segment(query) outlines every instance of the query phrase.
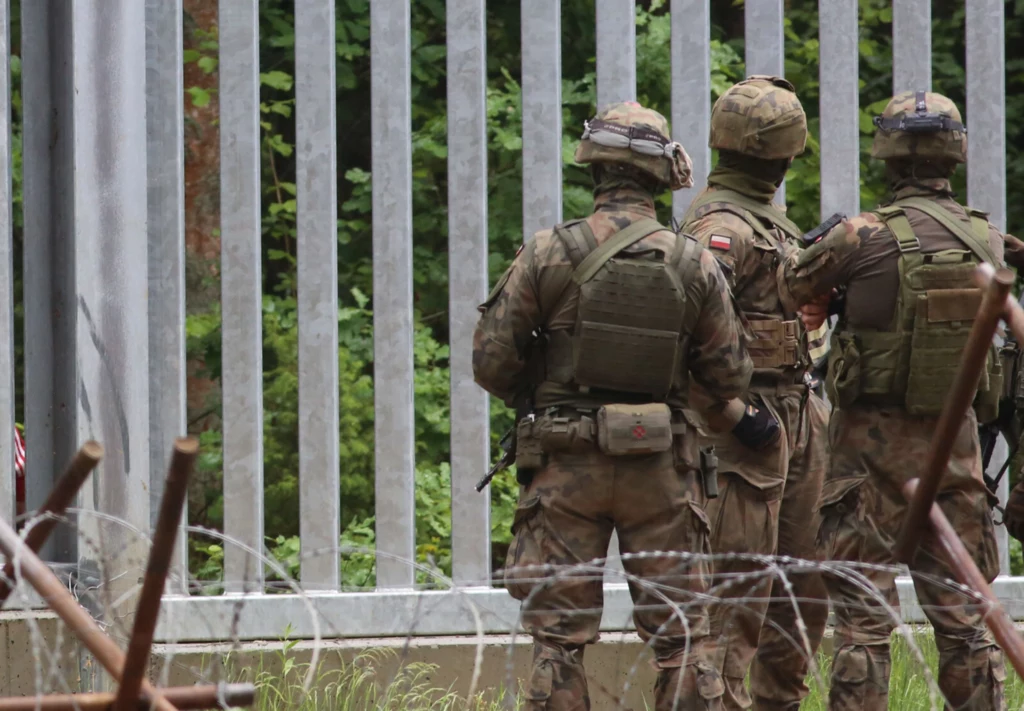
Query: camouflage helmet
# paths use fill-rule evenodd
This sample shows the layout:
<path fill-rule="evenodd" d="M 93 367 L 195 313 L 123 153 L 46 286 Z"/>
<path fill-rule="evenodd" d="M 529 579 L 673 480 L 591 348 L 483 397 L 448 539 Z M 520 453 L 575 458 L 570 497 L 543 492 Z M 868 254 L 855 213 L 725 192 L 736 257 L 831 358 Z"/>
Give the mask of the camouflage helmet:
<path fill-rule="evenodd" d="M 583 164 L 608 162 L 632 165 L 674 190 L 692 186 L 692 163 L 681 144 L 671 140 L 668 122 L 660 113 L 634 102 L 619 102 L 604 107 L 591 119 L 585 123 L 584 132 L 575 153 L 575 162 Z"/>
<path fill-rule="evenodd" d="M 894 96 L 888 103 L 882 114 L 874 119 L 876 130 L 871 151 L 872 157 L 883 160 L 906 157 L 913 158 L 944 159 L 962 163 L 966 161 L 967 144 L 966 131 L 959 111 L 954 102 L 941 94 L 922 91 L 907 91 Z"/>
<path fill-rule="evenodd" d="M 710 147 L 768 160 L 793 158 L 804 151 L 808 132 L 806 115 L 791 83 L 779 77 L 766 75 L 753 75 L 731 87 L 719 97 L 712 108 L 709 143 Z"/>

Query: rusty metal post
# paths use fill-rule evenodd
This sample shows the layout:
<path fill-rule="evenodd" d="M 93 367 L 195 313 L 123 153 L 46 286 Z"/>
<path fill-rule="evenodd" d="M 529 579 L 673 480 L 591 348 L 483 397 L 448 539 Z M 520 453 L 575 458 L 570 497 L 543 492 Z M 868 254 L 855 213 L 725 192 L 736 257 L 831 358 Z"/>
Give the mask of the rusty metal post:
<path fill-rule="evenodd" d="M 255 686 L 247 683 L 234 684 L 174 687 L 160 689 L 161 695 L 182 711 L 194 711 L 205 709 L 250 707 L 255 699 Z M 108 711 L 115 700 L 114 693 L 84 693 L 72 694 L 0 698 L 0 711 Z M 149 711 L 151 704 L 148 700 L 139 698 L 130 707 L 139 711 Z"/>
<path fill-rule="evenodd" d="M 989 603 L 983 614 L 984 621 L 991 630 L 996 641 L 1004 652 L 1019 675 L 1024 676 L 1024 639 L 1016 629 L 1014 622 L 1002 606 L 954 529 L 937 504 L 932 503 L 928 511 L 928 518 L 932 528 L 942 544 L 950 566 L 959 582 L 978 593 Z M 903 492 L 908 501 L 921 500 L 919 479 L 912 479 L 904 485 Z"/>
<path fill-rule="evenodd" d="M 22 540 L 10 524 L 0 518 L 0 550 L 11 561 L 15 561 L 15 568 L 36 590 L 53 611 L 71 628 L 81 642 L 96 658 L 113 678 L 120 683 L 125 663 L 125 655 L 115 642 L 107 636 L 88 612 L 82 608 L 53 572 Z M 143 680 L 142 691 L 151 698 L 153 706 L 160 711 L 176 711 L 175 706 L 159 694 L 152 684 Z"/>
<path fill-rule="evenodd" d="M 985 289 L 982 302 L 968 338 L 955 379 L 940 415 L 920 478 L 921 483 L 914 498 L 910 500 L 906 516 L 894 549 L 895 556 L 898 561 L 909 564 L 913 557 L 936 495 L 958 433 L 975 396 L 980 378 L 1013 282 L 1013 273 L 1003 267 L 995 273 Z"/>
<path fill-rule="evenodd" d="M 175 543 L 187 492 L 188 483 L 198 451 L 198 441 L 194 438 L 176 438 L 146 571 L 119 689 L 112 711 L 128 711 L 136 705 L 141 685 L 149 659 L 155 629 L 159 615 L 161 600 L 175 547 Z"/>
<path fill-rule="evenodd" d="M 62 515 L 73 500 L 89 475 L 102 459 L 104 450 L 98 442 L 91 440 L 82 445 L 61 477 L 56 484 L 38 513 L 41 518 L 30 528 L 25 537 L 25 545 L 34 552 L 38 552 L 43 545 L 58 522 L 58 518 Z M 14 588 L 6 583 L 14 578 L 14 563 L 10 559 L 5 564 L 0 582 L 0 609 Z"/>

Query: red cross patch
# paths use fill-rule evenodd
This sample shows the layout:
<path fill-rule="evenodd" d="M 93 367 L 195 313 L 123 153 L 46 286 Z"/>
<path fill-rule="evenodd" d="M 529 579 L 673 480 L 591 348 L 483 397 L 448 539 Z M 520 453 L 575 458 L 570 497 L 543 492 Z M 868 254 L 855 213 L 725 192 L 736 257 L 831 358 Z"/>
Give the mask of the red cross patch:
<path fill-rule="evenodd" d="M 724 251 L 729 251 L 731 247 L 731 238 L 727 236 L 717 235 L 712 235 L 710 239 L 710 246 L 712 249 L 716 249 Z"/>
<path fill-rule="evenodd" d="M 636 425 L 633 430 L 632 433 L 636 440 L 641 440 L 646 436 L 646 432 L 645 428 L 641 425 Z"/>

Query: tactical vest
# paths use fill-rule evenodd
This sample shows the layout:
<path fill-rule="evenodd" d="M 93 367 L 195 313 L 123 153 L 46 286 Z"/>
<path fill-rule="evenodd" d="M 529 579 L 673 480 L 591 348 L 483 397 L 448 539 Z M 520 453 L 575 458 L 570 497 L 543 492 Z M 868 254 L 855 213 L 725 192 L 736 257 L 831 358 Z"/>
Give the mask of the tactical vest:
<path fill-rule="evenodd" d="M 678 238 L 668 262 L 662 255 L 624 251 L 645 237 L 666 228 L 651 219 L 642 219 L 627 226 L 599 246 L 586 220 L 577 220 L 557 225 L 555 231 L 575 268 L 562 296 L 563 300 L 578 290 L 579 300 L 574 329 L 549 332 L 545 353 L 545 380 L 534 392 L 537 407 L 560 404 L 590 405 L 597 401 L 638 402 L 665 402 L 681 406 L 684 402 L 674 402 L 687 386 L 677 379 L 686 372 L 688 339 L 700 314 L 700 304 L 686 295 L 686 284 L 691 281 L 699 265 L 701 245 L 691 238 Z"/>
<path fill-rule="evenodd" d="M 795 314 L 787 314 L 788 318 L 763 313 L 743 312 L 753 336 L 746 345 L 756 371 L 776 371 L 781 368 L 804 368 L 810 364 L 805 343 L 802 324 Z M 782 211 L 772 205 L 756 201 L 738 192 L 726 188 L 705 192 L 692 202 L 682 221 L 682 225 L 687 225 L 694 219 L 699 208 L 709 205 L 715 205 L 705 213 L 729 212 L 738 216 L 775 250 L 765 255 L 765 268 L 774 274 L 779 265 L 782 249 L 780 242 L 774 233 L 766 228 L 762 220 L 766 220 L 783 232 L 787 239 L 799 242 L 803 233 Z"/>
<path fill-rule="evenodd" d="M 996 263 L 988 239 L 988 222 L 983 213 L 967 208 L 971 229 L 934 201 L 913 196 L 874 211 L 886 224 L 899 246 L 899 290 L 892 320 L 887 329 L 855 328 L 841 320 L 833 333 L 827 386 L 829 397 L 841 407 L 859 403 L 900 406 L 912 415 L 932 416 L 939 415 L 957 371 L 983 292 L 973 284 L 973 273 L 980 262 Z M 937 220 L 967 248 L 924 254 L 903 209 L 914 208 Z M 1002 382 L 1002 369 L 996 346 L 992 346 L 974 404 L 980 422 L 994 419 Z"/>

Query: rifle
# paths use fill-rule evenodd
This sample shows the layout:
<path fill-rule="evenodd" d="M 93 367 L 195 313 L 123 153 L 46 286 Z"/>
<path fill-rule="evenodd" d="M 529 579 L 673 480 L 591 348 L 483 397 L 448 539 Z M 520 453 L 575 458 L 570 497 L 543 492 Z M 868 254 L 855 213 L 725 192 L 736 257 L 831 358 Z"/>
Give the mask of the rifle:
<path fill-rule="evenodd" d="M 480 492 L 489 485 L 493 478 L 500 472 L 505 470 L 515 462 L 516 444 L 516 434 L 517 424 L 513 424 L 513 426 L 500 438 L 499 445 L 503 452 L 501 457 L 491 467 L 483 477 L 476 485 L 476 491 Z"/>

